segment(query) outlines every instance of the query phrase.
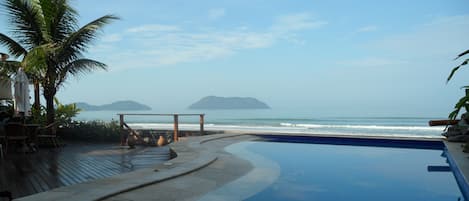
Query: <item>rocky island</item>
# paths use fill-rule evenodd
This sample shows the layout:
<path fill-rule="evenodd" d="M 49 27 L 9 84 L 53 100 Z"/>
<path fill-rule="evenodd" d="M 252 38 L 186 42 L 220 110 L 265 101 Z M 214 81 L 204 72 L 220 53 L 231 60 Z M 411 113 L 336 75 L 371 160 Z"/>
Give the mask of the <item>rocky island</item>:
<path fill-rule="evenodd" d="M 151 110 L 151 107 L 148 106 L 134 101 L 126 100 L 128 101 L 117 101 L 110 104 L 98 105 L 92 105 L 87 103 L 81 102 L 75 103 L 77 108 L 81 109 L 85 111 L 106 111 L 104 110 L 111 111 L 126 111 L 133 110 L 131 111 L 140 110 Z"/>
<path fill-rule="evenodd" d="M 248 97 L 223 97 L 211 96 L 207 96 L 189 106 L 189 109 L 214 109 L 212 110 L 221 109 L 270 109 L 270 107 L 265 103 L 258 100 L 254 98 Z"/>

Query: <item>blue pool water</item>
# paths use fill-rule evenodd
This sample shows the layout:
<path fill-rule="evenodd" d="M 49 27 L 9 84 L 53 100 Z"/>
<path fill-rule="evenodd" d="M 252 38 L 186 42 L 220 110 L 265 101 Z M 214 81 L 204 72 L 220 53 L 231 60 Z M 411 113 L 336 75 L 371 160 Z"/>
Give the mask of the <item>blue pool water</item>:
<path fill-rule="evenodd" d="M 252 155 L 259 155 L 266 161 L 272 161 L 260 168 L 260 173 L 264 172 L 269 169 L 279 169 L 278 173 L 267 174 L 256 179 L 252 184 L 262 183 L 262 179 L 272 181 L 264 187 L 258 187 L 259 191 L 241 199 L 250 200 L 320 200 L 324 201 L 349 200 L 368 200 L 393 201 L 398 200 L 421 201 L 451 201 L 464 200 L 453 175 L 451 171 L 428 171 L 428 166 L 448 166 L 442 150 L 432 149 L 419 149 L 361 146 L 273 142 L 243 142 L 232 145 L 227 149 L 243 158 L 248 158 Z M 224 190 L 229 193 L 237 190 Z M 259 161 L 258 158 L 251 161 Z"/>

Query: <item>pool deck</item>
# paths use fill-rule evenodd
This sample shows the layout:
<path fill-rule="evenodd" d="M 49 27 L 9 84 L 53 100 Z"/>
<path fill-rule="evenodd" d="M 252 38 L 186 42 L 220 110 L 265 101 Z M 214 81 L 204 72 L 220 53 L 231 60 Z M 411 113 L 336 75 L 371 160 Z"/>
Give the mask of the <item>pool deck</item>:
<path fill-rule="evenodd" d="M 223 134 L 183 138 L 177 143 L 170 145 L 171 149 L 179 156 L 165 163 L 123 174 L 55 189 L 45 192 L 21 198 L 16 200 L 65 200 L 69 201 L 78 200 L 110 200 L 114 201 L 143 200 L 196 200 L 205 194 L 217 188 L 246 174 L 252 169 L 252 165 L 247 161 L 236 157 L 224 151 L 224 147 L 237 142 L 256 139 L 256 137 L 247 132 L 232 132 Z M 467 183 L 469 176 L 469 154 L 461 152 L 461 144 L 445 142 L 449 152 L 455 161 Z M 338 137 L 350 137 L 370 139 L 419 140 L 432 141 L 441 141 L 441 139 L 427 138 L 414 138 L 366 136 L 334 136 Z M 255 132 L 256 135 L 265 135 L 273 133 L 261 133 Z M 306 136 L 297 134 L 282 134 L 280 135 Z M 326 135 L 317 135 L 323 137 Z"/>
<path fill-rule="evenodd" d="M 10 191 L 13 197 L 17 198 L 39 193 L 61 187 L 113 176 L 145 168 L 151 167 L 158 163 L 162 163 L 170 159 L 171 154 L 169 147 L 148 147 L 140 146 L 133 149 L 128 149 L 120 146 L 116 146 L 116 143 L 96 143 L 74 142 L 67 142 L 67 146 L 57 149 L 40 147 L 36 153 L 17 153 L 13 152 L 5 154 L 5 158 L 0 159 L 0 191 Z"/>

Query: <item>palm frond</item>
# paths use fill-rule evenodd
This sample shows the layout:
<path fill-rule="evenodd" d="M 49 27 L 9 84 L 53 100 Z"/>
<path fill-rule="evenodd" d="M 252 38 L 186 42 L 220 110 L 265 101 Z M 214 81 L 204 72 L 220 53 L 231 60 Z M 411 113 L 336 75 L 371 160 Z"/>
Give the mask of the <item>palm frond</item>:
<path fill-rule="evenodd" d="M 0 74 L 10 76 L 15 73 L 16 73 L 19 68 L 20 68 L 21 64 L 20 62 L 16 61 L 0 61 Z"/>
<path fill-rule="evenodd" d="M 454 60 L 456 60 L 463 56 L 467 54 L 469 54 L 469 49 L 459 54 Z"/>
<path fill-rule="evenodd" d="M 68 63 L 65 67 L 60 70 L 58 83 L 57 81 L 56 85 L 57 87 L 61 85 L 66 79 L 68 74 L 70 74 L 74 76 L 79 76 L 77 75 L 88 73 L 94 71 L 92 70 L 101 69 L 106 70 L 107 68 L 106 64 L 91 59 L 81 58 L 83 59 L 78 59 L 73 61 L 73 62 Z"/>
<path fill-rule="evenodd" d="M 12 27 L 12 33 L 18 40 L 22 44 L 24 44 L 31 48 L 42 43 L 43 41 L 48 40 L 47 34 L 40 7 L 35 0 L 6 0 L 6 2 L 2 4 L 6 11 L 10 23 Z"/>
<path fill-rule="evenodd" d="M 61 46 L 63 47 L 59 51 L 57 57 L 59 59 L 59 63 L 67 63 L 79 58 L 78 55 L 82 53 L 93 41 L 97 36 L 97 32 L 102 29 L 105 25 L 109 24 L 111 21 L 119 19 L 118 17 L 111 15 L 106 15 L 93 21 L 87 24 L 71 34 L 64 42 Z"/>
<path fill-rule="evenodd" d="M 25 71 L 34 77 L 44 77 L 47 69 L 47 60 L 50 55 L 53 54 L 54 48 L 52 44 L 43 44 L 45 45 L 38 46 L 30 50 L 28 54 L 25 57 L 22 62 L 22 65 L 25 69 Z"/>
<path fill-rule="evenodd" d="M 449 114 L 449 119 L 453 119 L 452 120 L 456 119 L 459 113 L 462 108 L 466 108 L 468 104 L 469 100 L 469 96 L 467 95 L 463 97 L 455 104 L 454 111 Z"/>
<path fill-rule="evenodd" d="M 64 40 L 70 33 L 77 29 L 78 20 L 77 19 L 78 13 L 71 7 L 70 7 L 67 0 L 40 0 L 41 7 L 43 8 L 44 17 L 47 30 L 50 36 L 52 41 L 56 42 L 60 42 Z"/>
<path fill-rule="evenodd" d="M 469 63 L 469 59 L 467 59 L 464 61 L 459 65 L 452 69 L 452 72 L 451 70 L 449 77 L 448 75 L 447 82 L 449 82 L 450 81 L 457 70 L 459 70 L 459 68 L 463 66 L 468 64 Z"/>
<path fill-rule="evenodd" d="M 11 38 L 1 33 L 0 34 L 0 45 L 4 46 L 8 49 L 9 53 L 10 54 L 14 57 L 18 57 L 26 55 L 27 51 L 21 45 Z"/>

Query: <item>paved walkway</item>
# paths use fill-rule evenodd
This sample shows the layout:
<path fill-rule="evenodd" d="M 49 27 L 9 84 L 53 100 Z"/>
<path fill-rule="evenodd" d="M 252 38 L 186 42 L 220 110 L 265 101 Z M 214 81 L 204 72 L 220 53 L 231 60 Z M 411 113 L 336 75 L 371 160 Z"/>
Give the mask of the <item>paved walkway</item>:
<path fill-rule="evenodd" d="M 250 136 L 242 136 L 238 137 L 230 138 L 206 142 L 203 146 L 208 148 L 213 153 L 217 153 L 217 160 L 202 169 L 180 177 L 127 192 L 105 199 L 107 201 L 121 201 L 154 200 L 164 200 L 168 201 L 175 200 L 196 200 L 207 193 L 224 185 L 225 184 L 238 178 L 249 172 L 252 168 L 250 163 L 231 154 L 224 151 L 225 147 L 230 144 L 254 138 Z"/>
<path fill-rule="evenodd" d="M 462 190 L 464 194 L 469 195 L 469 153 L 462 152 L 463 148 L 463 143 L 447 142 L 445 142 L 446 148 L 447 146 L 448 151 L 451 155 L 452 161 L 453 159 L 457 166 L 457 169 L 453 171 L 460 185 L 460 189 Z M 465 185 L 461 185 L 461 183 L 465 183 Z"/>

